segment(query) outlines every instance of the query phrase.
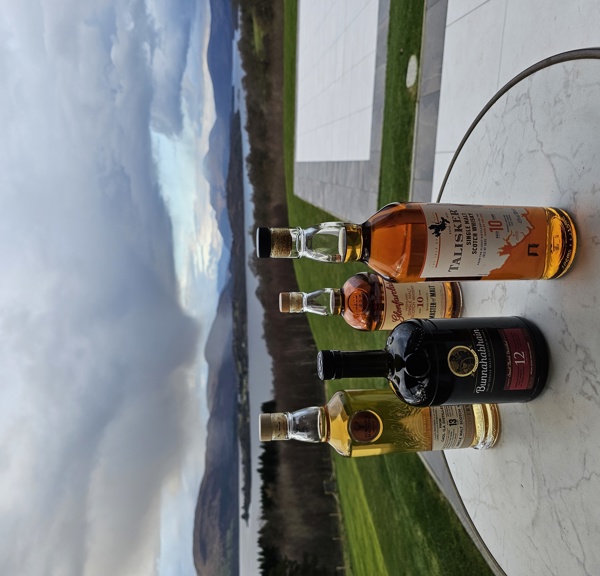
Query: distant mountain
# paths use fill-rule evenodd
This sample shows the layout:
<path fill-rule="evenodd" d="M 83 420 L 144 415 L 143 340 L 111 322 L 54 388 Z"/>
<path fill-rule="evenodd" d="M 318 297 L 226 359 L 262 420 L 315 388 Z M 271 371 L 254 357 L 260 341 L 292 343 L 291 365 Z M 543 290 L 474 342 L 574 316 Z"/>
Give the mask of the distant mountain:
<path fill-rule="evenodd" d="M 226 181 L 230 150 L 229 146 L 230 120 L 233 108 L 233 90 L 232 81 L 233 59 L 234 19 L 231 3 L 226 0 L 210 0 L 211 27 L 207 52 L 207 63 L 213 87 L 216 111 L 216 120 L 209 136 L 209 149 L 204 161 L 205 173 L 210 185 L 210 196 L 211 204 L 216 212 L 219 229 L 226 245 L 231 247 L 232 231 L 227 213 L 226 200 Z"/>
<path fill-rule="evenodd" d="M 227 281 L 221 294 L 215 320 L 208 336 L 205 354 L 208 366 L 207 399 L 210 414 L 207 431 L 205 469 L 196 506 L 193 545 L 194 560 L 198 574 L 237 574 L 239 566 L 239 517 L 248 520 L 251 489 L 247 339 L 246 276 L 244 235 L 243 164 L 240 114 L 236 113 L 229 119 L 230 131 L 228 143 L 231 152 L 226 172 L 224 200 L 226 216 L 238 233 L 233 235 L 229 249 L 231 253 L 227 270 Z M 240 461 L 242 470 L 242 480 L 240 480 Z M 244 497 L 240 502 L 240 491 Z"/>
<path fill-rule="evenodd" d="M 230 288 L 221 293 L 216 317 L 208 337 L 205 354 L 209 367 L 207 394 L 210 416 L 207 429 L 207 445 L 204 475 L 201 484 L 196 508 L 193 544 L 194 562 L 199 575 L 221 574 L 234 575 L 239 573 L 239 479 L 238 416 L 238 379 L 233 354 L 232 298 Z"/>
<path fill-rule="evenodd" d="M 204 171 L 210 186 L 210 201 L 215 211 L 220 232 L 231 257 L 222 259 L 219 269 L 219 286 L 222 290 L 216 317 L 208 337 L 205 354 L 208 365 L 207 397 L 210 415 L 207 427 L 205 470 L 201 483 L 195 514 L 193 545 L 194 562 L 199 575 L 239 574 L 239 518 L 247 519 L 251 489 L 248 392 L 247 387 L 247 345 L 243 181 L 243 157 L 241 143 L 241 125 L 239 114 L 233 114 L 233 43 L 236 17 L 229 0 L 210 0 L 211 14 L 211 27 L 207 52 L 207 62 L 215 96 L 216 120 L 209 135 L 209 149 L 204 161 Z M 243 472 L 243 483 L 241 491 L 240 462 Z"/>
<path fill-rule="evenodd" d="M 232 78 L 233 56 L 232 52 L 235 20 L 236 16 L 229 1 L 219 0 L 210 0 L 211 16 L 211 30 L 209 40 L 207 56 L 207 62 L 213 86 L 217 115 L 225 118 L 229 118 L 232 108 Z"/>

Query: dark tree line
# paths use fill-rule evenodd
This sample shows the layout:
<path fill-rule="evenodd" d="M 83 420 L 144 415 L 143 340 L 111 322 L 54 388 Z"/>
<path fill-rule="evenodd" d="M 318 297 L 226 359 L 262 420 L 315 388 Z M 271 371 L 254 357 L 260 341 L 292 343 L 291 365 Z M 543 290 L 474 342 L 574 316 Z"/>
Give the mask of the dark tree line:
<path fill-rule="evenodd" d="M 260 457 L 261 490 L 263 521 L 259 536 L 261 571 L 265 575 L 334 575 L 336 567 L 344 564 L 339 542 L 339 529 L 336 500 L 324 493 L 323 482 L 330 479 L 333 472 L 330 447 L 326 445 L 305 445 L 295 442 L 264 443 Z M 241 37 L 239 45 L 245 75 L 244 82 L 248 114 L 247 127 L 251 152 L 248 157 L 249 177 L 254 189 L 254 219 L 257 225 L 284 226 L 288 223 L 283 154 L 283 1 L 259 0 L 235 0 L 239 3 Z M 256 260 L 252 262 L 253 271 L 260 277 L 260 287 L 257 294 L 265 309 L 264 329 L 267 347 L 273 359 L 274 403 L 262 411 L 273 411 L 275 405 L 282 411 L 291 411 L 311 405 L 321 405 L 326 401 L 323 385 L 316 375 L 316 348 L 307 319 L 302 315 L 283 315 L 278 311 L 277 298 L 279 290 L 298 290 L 292 262 L 288 260 Z"/>
<path fill-rule="evenodd" d="M 279 543 L 282 532 L 290 531 L 286 525 L 290 520 L 287 515 L 288 507 L 281 503 L 279 493 L 280 452 L 276 443 L 265 443 L 260 456 L 259 471 L 262 479 L 261 492 L 261 498 L 265 522 L 260 530 L 259 541 L 260 552 L 259 556 L 261 573 L 270 576 L 328 576 L 336 572 L 322 562 L 323 558 L 303 550 L 301 561 L 284 556 Z M 261 408 L 262 412 L 272 412 L 277 410 L 275 401 L 265 402 Z M 326 542 L 331 543 L 331 535 L 326 535 Z M 306 503 L 307 507 L 311 506 L 310 498 Z"/>

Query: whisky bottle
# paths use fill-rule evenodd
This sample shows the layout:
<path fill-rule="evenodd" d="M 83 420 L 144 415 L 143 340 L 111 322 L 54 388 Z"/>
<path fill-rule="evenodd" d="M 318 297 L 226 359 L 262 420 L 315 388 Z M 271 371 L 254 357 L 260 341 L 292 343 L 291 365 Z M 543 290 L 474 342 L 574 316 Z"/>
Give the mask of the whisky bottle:
<path fill-rule="evenodd" d="M 545 386 L 548 370 L 548 353 L 545 340 L 539 329 L 528 319 L 517 317 L 488 317 L 490 318 L 426 319 L 412 319 L 400 324 L 390 333 L 384 350 L 349 352 L 330 350 L 319 352 L 317 360 L 319 377 L 324 380 L 363 377 L 386 377 L 399 398 L 410 405 L 422 406 L 488 403 L 527 402 L 539 395 Z"/>
<path fill-rule="evenodd" d="M 259 433 L 261 441 L 293 439 L 313 443 L 328 442 L 341 456 L 352 457 L 379 455 L 397 452 L 413 452 L 464 448 L 487 449 L 494 445 L 500 435 L 500 418 L 497 405 L 478 405 L 414 408 L 399 401 L 392 391 L 384 389 L 370 390 L 349 390 L 336 392 L 325 406 L 311 407 L 291 412 L 261 414 L 259 418 Z"/>
<path fill-rule="evenodd" d="M 307 312 L 319 315 L 341 315 L 348 324 L 355 329 L 367 331 L 378 330 L 391 330 L 401 322 L 410 318 L 438 318 L 459 316 L 462 308 L 462 296 L 459 284 L 454 282 L 408 283 L 400 283 L 390 282 L 373 273 L 359 273 L 350 277 L 340 289 L 327 288 L 308 293 L 300 292 L 281 292 L 279 298 L 280 311 L 284 313 L 298 313 Z"/>
<path fill-rule="evenodd" d="M 393 203 L 384 207 L 362 224 L 327 222 L 308 228 L 257 228 L 257 255 L 262 258 L 295 258 L 304 257 L 323 262 L 342 262 L 361 261 L 388 280 L 399 282 L 411 282 L 441 280 L 471 280 L 548 279 L 561 277 L 572 264 L 576 250 L 576 233 L 573 221 L 564 210 L 555 208 L 462 205 L 426 203 Z"/>

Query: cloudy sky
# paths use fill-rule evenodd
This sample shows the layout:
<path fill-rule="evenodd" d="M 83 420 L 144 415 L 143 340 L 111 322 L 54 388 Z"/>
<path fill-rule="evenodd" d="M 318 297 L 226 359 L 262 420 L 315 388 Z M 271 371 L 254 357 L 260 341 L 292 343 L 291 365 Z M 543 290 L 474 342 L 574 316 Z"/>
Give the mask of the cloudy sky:
<path fill-rule="evenodd" d="M 198 281 L 216 287 L 216 267 L 223 250 L 208 200 L 208 187 L 201 168 L 214 115 L 211 87 L 203 61 L 210 18 L 207 0 L 6 0 L 0 9 L 0 239 L 0 342 L 0 574 L 23 575 L 191 574 L 191 526 L 203 460 L 203 375 L 206 369 L 201 355 L 217 293 L 210 289 L 202 311 L 190 308 L 191 295 Z"/>

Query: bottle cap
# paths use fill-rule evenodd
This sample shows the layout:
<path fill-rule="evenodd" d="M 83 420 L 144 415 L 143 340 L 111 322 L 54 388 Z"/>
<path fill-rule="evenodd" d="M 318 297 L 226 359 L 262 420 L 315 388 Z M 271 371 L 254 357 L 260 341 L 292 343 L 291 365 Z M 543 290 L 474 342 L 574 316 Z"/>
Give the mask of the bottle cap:
<path fill-rule="evenodd" d="M 258 227 L 256 233 L 256 246 L 257 256 L 260 258 L 269 258 L 271 254 L 271 232 L 270 228 L 264 227 Z"/>
<path fill-rule="evenodd" d="M 261 442 L 265 442 L 275 440 L 287 440 L 287 417 L 285 413 L 267 413 L 259 415 L 259 437 Z"/>
<path fill-rule="evenodd" d="M 303 292 L 282 292 L 279 296 L 279 308 L 282 313 L 297 313 L 302 311 L 303 307 Z"/>
<path fill-rule="evenodd" d="M 256 244 L 257 256 L 260 258 L 287 258 L 291 257 L 293 248 L 293 240 L 290 228 L 274 228 L 258 227 L 256 235 Z"/>
<path fill-rule="evenodd" d="M 321 380 L 331 380 L 337 378 L 336 353 L 340 351 L 328 350 L 323 350 L 318 352 L 317 359 L 317 369 L 318 375 Z"/>
<path fill-rule="evenodd" d="M 271 441 L 273 437 L 273 427 L 272 423 L 271 414 L 260 414 L 259 419 L 259 433 L 260 441 L 264 442 L 267 441 Z"/>

